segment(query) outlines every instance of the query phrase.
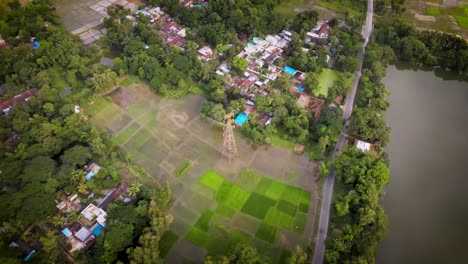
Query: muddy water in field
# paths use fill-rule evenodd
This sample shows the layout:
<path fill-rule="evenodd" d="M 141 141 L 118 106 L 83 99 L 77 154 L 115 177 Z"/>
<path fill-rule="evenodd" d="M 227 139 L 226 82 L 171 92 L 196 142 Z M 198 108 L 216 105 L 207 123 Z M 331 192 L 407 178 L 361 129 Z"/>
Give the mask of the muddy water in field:
<path fill-rule="evenodd" d="M 468 217 L 468 83 L 455 80 L 444 80 L 429 71 L 398 70 L 394 65 L 387 68 L 387 75 L 383 81 L 390 92 L 390 108 L 387 113 L 387 122 L 392 129 L 390 144 L 387 149 L 391 163 L 390 183 L 386 189 L 386 194 L 382 202 L 389 219 L 389 232 L 387 237 L 381 244 L 378 252 L 377 264 L 390 264 L 467 263 L 468 228 L 467 224 Z"/>

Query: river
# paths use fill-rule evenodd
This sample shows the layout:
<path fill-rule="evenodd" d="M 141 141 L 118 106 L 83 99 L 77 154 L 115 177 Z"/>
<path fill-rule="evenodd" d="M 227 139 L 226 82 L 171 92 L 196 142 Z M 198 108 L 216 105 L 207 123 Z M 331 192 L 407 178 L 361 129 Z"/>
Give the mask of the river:
<path fill-rule="evenodd" d="M 391 163 L 390 182 L 386 189 L 386 195 L 381 202 L 389 219 L 389 233 L 378 249 L 377 264 L 460 263 L 467 263 L 468 259 L 468 103 L 468 83 L 455 80 L 444 80 L 430 71 L 399 70 L 394 66 L 388 66 L 387 74 L 383 81 L 391 93 L 389 99 L 391 107 L 387 112 L 386 120 L 392 129 L 390 143 L 387 149 Z"/>

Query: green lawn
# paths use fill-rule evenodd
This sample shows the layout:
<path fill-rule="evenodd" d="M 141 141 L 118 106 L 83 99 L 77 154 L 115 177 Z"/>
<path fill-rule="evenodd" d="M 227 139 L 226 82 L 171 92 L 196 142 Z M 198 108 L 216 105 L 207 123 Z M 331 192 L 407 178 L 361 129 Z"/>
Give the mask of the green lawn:
<path fill-rule="evenodd" d="M 259 219 L 263 220 L 270 207 L 274 206 L 276 203 L 276 201 L 265 196 L 254 192 L 254 193 L 251 194 L 249 198 L 244 205 L 241 210 L 241 212 L 248 214 Z"/>
<path fill-rule="evenodd" d="M 269 136 L 270 140 L 270 144 L 275 147 L 279 148 L 288 149 L 294 149 L 295 145 L 295 143 L 291 141 L 281 138 L 277 136 Z"/>
<path fill-rule="evenodd" d="M 214 171 L 212 170 L 208 170 L 206 173 L 199 178 L 199 182 L 204 185 L 216 191 L 218 191 L 224 181 L 224 178 Z"/>
<path fill-rule="evenodd" d="M 264 240 L 268 242 L 273 243 L 275 242 L 277 230 L 275 227 L 268 224 L 262 223 L 259 228 L 255 236 L 260 239 Z"/>
<path fill-rule="evenodd" d="M 339 74 L 341 74 L 337 71 L 332 69 L 327 68 L 323 68 L 321 72 L 318 77 L 319 85 L 320 90 L 314 92 L 314 95 L 319 96 L 317 95 L 327 96 L 328 94 L 328 90 L 338 78 Z"/>

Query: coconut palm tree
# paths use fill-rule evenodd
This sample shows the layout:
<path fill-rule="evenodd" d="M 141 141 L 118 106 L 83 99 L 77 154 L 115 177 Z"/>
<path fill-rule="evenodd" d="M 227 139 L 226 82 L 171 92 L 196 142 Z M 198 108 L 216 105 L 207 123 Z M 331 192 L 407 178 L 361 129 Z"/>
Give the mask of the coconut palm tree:
<path fill-rule="evenodd" d="M 140 187 L 141 189 L 142 184 L 139 183 L 135 181 L 135 182 L 132 183 L 128 189 L 128 195 L 131 197 L 136 197 L 136 196 L 140 191 Z"/>
<path fill-rule="evenodd" d="M 83 180 L 78 186 L 78 192 L 82 194 L 87 194 L 88 192 L 88 187 L 85 181 L 84 183 Z"/>

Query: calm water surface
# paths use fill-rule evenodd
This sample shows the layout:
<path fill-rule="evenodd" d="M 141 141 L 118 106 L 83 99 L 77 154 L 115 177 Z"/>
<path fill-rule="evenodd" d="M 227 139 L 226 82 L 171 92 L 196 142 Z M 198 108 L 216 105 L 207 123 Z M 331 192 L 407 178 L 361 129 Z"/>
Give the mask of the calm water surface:
<path fill-rule="evenodd" d="M 468 263 L 468 83 L 454 80 L 444 80 L 429 71 L 398 70 L 394 65 L 387 68 L 387 75 L 384 82 L 390 92 L 390 108 L 387 113 L 387 121 L 392 129 L 390 144 L 387 149 L 391 162 L 390 184 L 386 187 L 386 194 L 382 203 L 389 218 L 389 232 L 387 238 L 381 243 L 376 262 L 382 264 L 409 263 L 414 264 L 425 263 Z"/>

